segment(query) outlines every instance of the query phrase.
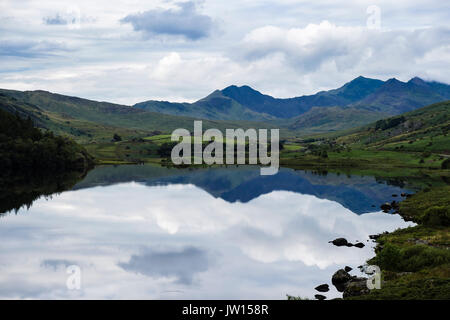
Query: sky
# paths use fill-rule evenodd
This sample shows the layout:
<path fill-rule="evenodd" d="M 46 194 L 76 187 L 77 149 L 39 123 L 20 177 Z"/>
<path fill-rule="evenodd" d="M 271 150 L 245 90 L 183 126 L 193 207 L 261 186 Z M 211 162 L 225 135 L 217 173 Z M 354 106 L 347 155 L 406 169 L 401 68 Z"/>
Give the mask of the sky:
<path fill-rule="evenodd" d="M 414 76 L 450 84 L 450 2 L 439 0 L 401 0 L 395 1 L 337 0 L 280 0 L 276 1 L 256 0 L 143 1 L 89 0 L 72 1 L 52 0 L 0 0 L 0 88 L 23 90 L 43 90 L 102 101 L 108 101 L 130 105 L 147 100 L 160 100 L 193 102 L 216 90 L 232 85 L 248 85 L 263 93 L 282 98 L 298 96 L 339 87 L 359 75 L 386 80 L 394 77 L 405 82 Z"/>

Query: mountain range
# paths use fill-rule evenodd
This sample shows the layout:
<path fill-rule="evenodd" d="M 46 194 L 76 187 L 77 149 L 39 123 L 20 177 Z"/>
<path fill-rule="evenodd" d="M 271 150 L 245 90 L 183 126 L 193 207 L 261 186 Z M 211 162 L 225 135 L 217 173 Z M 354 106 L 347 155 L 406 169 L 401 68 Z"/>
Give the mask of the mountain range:
<path fill-rule="evenodd" d="M 383 81 L 360 76 L 336 89 L 305 96 L 283 99 L 275 98 L 261 93 L 248 86 L 230 86 L 222 90 L 217 90 L 194 103 L 174 103 L 166 101 L 148 101 L 129 106 L 105 102 L 101 102 L 63 95 L 40 90 L 32 91 L 23 91 L 0 89 L 0 109 L 30 117 L 38 126 L 49 129 L 58 134 L 66 134 L 81 142 L 100 141 L 111 139 L 112 134 L 117 133 L 130 138 L 141 136 L 156 130 L 168 133 L 177 128 L 192 129 L 193 119 L 203 119 L 204 128 L 271 128 L 280 128 L 286 132 L 293 132 L 297 134 L 318 133 L 343 130 L 367 124 L 380 119 L 410 111 L 434 103 L 450 99 L 450 85 L 436 82 L 425 81 L 416 77 L 406 82 L 393 79 Z"/>
<path fill-rule="evenodd" d="M 311 119 L 317 114 L 323 114 L 323 108 L 335 108 L 328 110 L 331 114 L 350 115 L 364 113 L 368 121 L 413 110 L 433 103 L 450 99 L 450 86 L 442 83 L 425 81 L 417 77 L 413 78 L 406 83 L 393 78 L 386 81 L 367 78 L 360 76 L 336 89 L 315 93 L 317 94 L 284 99 L 275 98 L 261 93 L 248 86 L 230 86 L 222 90 L 217 90 L 206 97 L 193 103 L 172 103 L 165 101 L 148 101 L 136 104 L 133 107 L 151 111 L 174 115 L 189 116 L 217 120 L 255 120 L 259 121 L 294 118 L 293 128 L 299 127 L 303 122 L 303 118 L 295 119 L 298 117 L 309 112 L 307 118 Z"/>

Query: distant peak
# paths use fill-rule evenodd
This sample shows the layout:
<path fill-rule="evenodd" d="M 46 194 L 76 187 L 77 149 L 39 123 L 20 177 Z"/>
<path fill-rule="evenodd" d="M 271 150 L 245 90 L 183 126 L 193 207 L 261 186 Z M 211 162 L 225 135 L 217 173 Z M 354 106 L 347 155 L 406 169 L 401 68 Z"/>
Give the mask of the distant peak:
<path fill-rule="evenodd" d="M 350 81 L 349 83 L 354 84 L 365 83 L 369 83 L 382 82 L 379 80 L 365 77 L 360 75 L 356 78 Z"/>
<path fill-rule="evenodd" d="M 389 79 L 385 82 L 402 82 L 400 81 L 394 77 Z"/>
<path fill-rule="evenodd" d="M 234 85 L 231 85 L 227 87 L 222 90 L 223 91 L 234 90 L 238 90 L 253 91 L 257 91 L 255 90 L 249 86 L 247 85 L 238 86 Z"/>
<path fill-rule="evenodd" d="M 420 84 L 424 84 L 425 82 L 424 80 L 416 76 L 417 77 L 414 77 L 407 82 L 409 83 Z"/>

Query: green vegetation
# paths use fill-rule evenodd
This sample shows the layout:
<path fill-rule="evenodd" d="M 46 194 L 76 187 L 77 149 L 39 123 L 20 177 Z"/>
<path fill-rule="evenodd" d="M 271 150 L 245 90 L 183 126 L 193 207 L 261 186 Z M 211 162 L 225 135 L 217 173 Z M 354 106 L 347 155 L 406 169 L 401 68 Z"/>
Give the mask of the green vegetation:
<path fill-rule="evenodd" d="M 376 256 L 367 262 L 378 266 L 382 269 L 382 287 L 378 290 L 372 290 L 369 294 L 357 297 L 351 299 L 450 299 L 450 233 L 448 220 L 450 212 L 450 186 L 445 186 L 425 189 L 400 203 L 400 213 L 404 218 L 418 222 L 417 226 L 395 231 L 389 234 L 383 235 L 377 240 Z"/>
<path fill-rule="evenodd" d="M 81 144 L 111 142 L 115 133 L 125 140 L 133 140 L 155 135 L 155 131 L 167 134 L 178 128 L 183 128 L 193 131 L 194 118 L 170 115 L 153 112 L 149 112 L 139 108 L 66 96 L 43 91 L 17 91 L 0 89 L 0 109 L 6 109 L 6 104 L 9 112 L 25 114 L 38 122 L 40 127 L 48 129 L 58 135 L 71 137 Z M 203 129 L 217 128 L 223 131 L 227 128 L 273 128 L 273 125 L 265 123 L 245 121 L 219 121 L 203 120 Z"/>
<path fill-rule="evenodd" d="M 69 170 L 85 170 L 93 164 L 93 158 L 87 153 L 85 149 L 69 139 L 55 136 L 52 132 L 43 132 L 35 127 L 31 118 L 23 119 L 18 115 L 14 115 L 0 109 L 0 152 L 1 164 L 3 173 L 11 171 L 18 171 L 22 172 L 31 171 L 36 171 L 59 172 Z"/>

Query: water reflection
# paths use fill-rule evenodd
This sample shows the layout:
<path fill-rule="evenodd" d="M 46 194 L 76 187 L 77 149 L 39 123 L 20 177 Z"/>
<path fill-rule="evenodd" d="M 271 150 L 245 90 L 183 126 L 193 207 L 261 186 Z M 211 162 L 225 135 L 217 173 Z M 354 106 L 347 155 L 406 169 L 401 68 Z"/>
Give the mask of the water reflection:
<path fill-rule="evenodd" d="M 20 210 L 17 216 L 9 215 L 0 220 L 0 240 L 3 245 L 0 254 L 0 298 L 138 298 L 164 299 L 169 298 L 202 299 L 284 299 L 286 294 L 313 297 L 316 284 L 329 283 L 332 273 L 345 265 L 356 267 L 373 255 L 367 235 L 408 226 L 399 216 L 373 212 L 359 215 L 338 202 L 292 191 L 258 188 L 257 183 L 242 187 L 250 178 L 264 183 L 249 170 L 228 176 L 225 170 L 217 173 L 218 181 L 229 181 L 223 184 L 212 183 L 213 188 L 197 181 L 205 181 L 202 172 L 184 172 L 192 183 L 186 183 L 182 175 L 171 176 L 167 170 L 165 175 L 146 176 L 141 183 L 129 182 L 116 184 L 100 179 L 98 172 L 88 177 L 72 191 L 62 193 L 49 200 L 38 199 L 28 211 Z M 82 290 L 71 291 L 66 288 L 66 267 L 70 264 L 79 265 L 82 271 Z M 333 246 L 327 241 L 344 235 L 350 242 L 362 241 L 367 245 L 363 249 Z M 257 191 L 245 201 L 230 201 L 229 197 L 223 195 L 232 190 L 244 190 L 252 188 Z M 329 180 L 328 184 L 341 188 L 341 182 Z M 333 289 L 326 296 L 333 297 L 340 295 Z M 354 188 L 365 189 L 356 183 Z M 175 183 L 169 179 L 182 179 Z"/>
<path fill-rule="evenodd" d="M 409 188 L 397 181 L 387 183 L 371 176 L 354 176 L 331 173 L 326 174 L 313 172 L 298 171 L 286 168 L 280 168 L 279 173 L 272 176 L 261 176 L 258 167 L 244 166 L 231 166 L 227 167 L 194 169 L 169 169 L 159 166 L 139 165 L 111 167 L 113 166 L 100 167 L 90 172 L 84 180 L 75 186 L 75 189 L 88 188 L 93 186 L 106 185 L 132 181 L 136 181 L 151 186 L 177 184 L 192 184 L 206 191 L 215 197 L 219 197 L 229 202 L 248 202 L 264 194 L 279 190 L 290 191 L 298 193 L 313 195 L 319 198 L 336 201 L 357 214 L 372 212 L 382 203 L 398 199 L 391 197 L 392 194 L 399 194 L 403 192 L 412 192 Z"/>

